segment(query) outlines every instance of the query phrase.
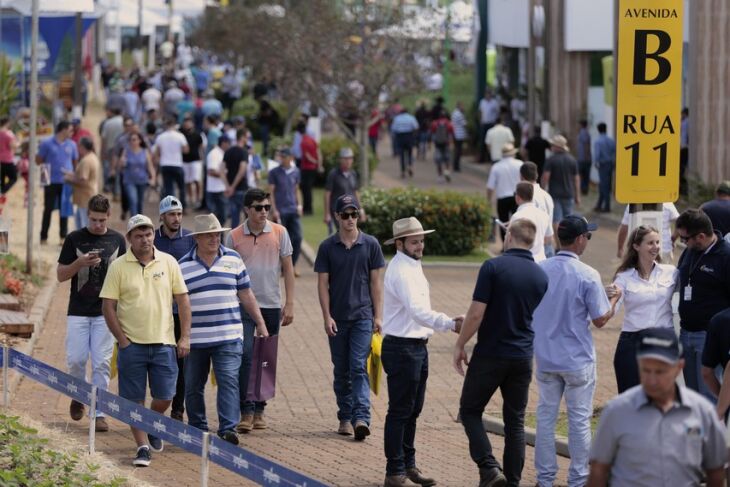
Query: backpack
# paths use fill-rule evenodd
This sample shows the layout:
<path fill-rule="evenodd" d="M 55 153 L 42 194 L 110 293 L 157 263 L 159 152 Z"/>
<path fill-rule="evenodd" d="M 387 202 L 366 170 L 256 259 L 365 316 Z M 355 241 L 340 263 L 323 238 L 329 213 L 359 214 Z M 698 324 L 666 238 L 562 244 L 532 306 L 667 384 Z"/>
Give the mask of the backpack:
<path fill-rule="evenodd" d="M 441 122 L 437 124 L 433 139 L 433 142 L 438 145 L 447 145 L 449 141 L 449 136 L 448 127 L 445 122 Z"/>

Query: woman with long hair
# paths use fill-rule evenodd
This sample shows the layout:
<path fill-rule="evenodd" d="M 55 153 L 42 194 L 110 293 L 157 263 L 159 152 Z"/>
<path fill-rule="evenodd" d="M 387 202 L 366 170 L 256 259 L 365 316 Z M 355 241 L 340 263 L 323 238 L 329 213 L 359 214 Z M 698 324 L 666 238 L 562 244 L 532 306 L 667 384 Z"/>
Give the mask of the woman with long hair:
<path fill-rule="evenodd" d="M 654 227 L 638 226 L 629 236 L 623 259 L 615 274 L 613 284 L 606 289 L 609 297 L 615 294 L 615 288 L 620 288 L 623 295 L 617 306 L 624 306 L 624 321 L 614 356 L 614 366 L 619 394 L 640 383 L 636 355 L 636 348 L 642 330 L 655 327 L 673 328 L 673 313 L 671 301 L 679 278 L 677 269 L 673 265 L 661 264 L 661 236 Z"/>
<path fill-rule="evenodd" d="M 121 164 L 123 171 L 124 190 L 128 200 L 131 215 L 142 214 L 144 210 L 145 193 L 148 186 L 155 181 L 155 171 L 151 156 L 143 137 L 139 132 L 134 132 L 129 135 L 128 144 L 124 150 L 121 159 Z"/>

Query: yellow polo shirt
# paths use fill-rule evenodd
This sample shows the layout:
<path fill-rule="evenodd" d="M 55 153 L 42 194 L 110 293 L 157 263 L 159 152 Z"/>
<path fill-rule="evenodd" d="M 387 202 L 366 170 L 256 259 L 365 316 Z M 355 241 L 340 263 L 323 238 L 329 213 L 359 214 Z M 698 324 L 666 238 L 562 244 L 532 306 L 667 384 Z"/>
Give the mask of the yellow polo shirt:
<path fill-rule="evenodd" d="M 124 333 L 131 342 L 141 344 L 160 344 L 175 345 L 174 327 L 172 311 L 173 295 L 188 293 L 178 262 L 170 255 L 154 248 L 154 259 L 144 267 L 130 250 L 113 262 L 109 266 L 101 292 L 100 297 L 117 301 L 117 315 Z"/>

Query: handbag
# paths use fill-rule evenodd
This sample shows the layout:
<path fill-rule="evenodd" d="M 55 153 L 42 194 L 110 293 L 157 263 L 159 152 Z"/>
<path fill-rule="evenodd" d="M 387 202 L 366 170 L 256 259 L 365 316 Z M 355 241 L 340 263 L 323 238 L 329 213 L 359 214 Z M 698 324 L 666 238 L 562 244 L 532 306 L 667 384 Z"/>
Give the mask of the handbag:
<path fill-rule="evenodd" d="M 275 389 L 276 367 L 278 347 L 278 335 L 264 337 L 254 336 L 252 361 L 246 396 L 247 401 L 263 402 L 272 398 L 275 396 Z"/>
<path fill-rule="evenodd" d="M 378 396 L 383 371 L 382 366 L 381 354 L 383 337 L 378 333 L 373 333 L 371 341 L 371 349 L 367 361 L 367 368 L 369 379 L 370 387 L 374 394 Z"/>

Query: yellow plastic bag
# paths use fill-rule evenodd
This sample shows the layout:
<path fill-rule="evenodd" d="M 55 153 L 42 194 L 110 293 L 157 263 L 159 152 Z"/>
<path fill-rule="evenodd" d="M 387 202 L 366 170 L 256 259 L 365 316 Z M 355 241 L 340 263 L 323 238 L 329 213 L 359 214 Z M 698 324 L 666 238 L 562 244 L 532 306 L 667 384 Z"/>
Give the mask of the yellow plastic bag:
<path fill-rule="evenodd" d="M 370 387 L 374 394 L 378 396 L 383 371 L 382 367 L 381 354 L 383 336 L 378 333 L 374 333 L 372 336 L 371 345 L 371 350 L 367 360 L 367 371 L 368 371 Z"/>
<path fill-rule="evenodd" d="M 117 375 L 118 371 L 117 369 L 118 349 L 118 343 L 114 342 L 113 354 L 111 359 L 110 368 L 110 379 L 114 379 Z"/>

